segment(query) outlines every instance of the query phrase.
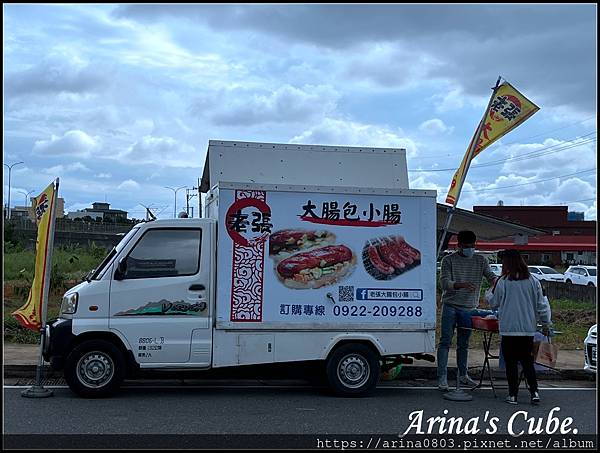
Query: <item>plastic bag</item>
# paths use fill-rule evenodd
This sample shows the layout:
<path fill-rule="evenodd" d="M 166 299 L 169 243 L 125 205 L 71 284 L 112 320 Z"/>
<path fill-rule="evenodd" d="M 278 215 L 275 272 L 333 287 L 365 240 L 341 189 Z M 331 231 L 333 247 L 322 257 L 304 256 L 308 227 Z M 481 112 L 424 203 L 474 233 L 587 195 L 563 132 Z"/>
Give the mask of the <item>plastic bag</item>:
<path fill-rule="evenodd" d="M 548 341 L 534 342 L 534 358 L 535 363 L 551 368 L 555 368 L 558 354 L 558 348 L 556 344 L 551 343 L 549 337 L 545 337 Z"/>
<path fill-rule="evenodd" d="M 491 287 L 487 289 L 484 295 L 484 298 L 487 304 L 490 305 L 490 302 L 494 295 L 493 288 Z"/>

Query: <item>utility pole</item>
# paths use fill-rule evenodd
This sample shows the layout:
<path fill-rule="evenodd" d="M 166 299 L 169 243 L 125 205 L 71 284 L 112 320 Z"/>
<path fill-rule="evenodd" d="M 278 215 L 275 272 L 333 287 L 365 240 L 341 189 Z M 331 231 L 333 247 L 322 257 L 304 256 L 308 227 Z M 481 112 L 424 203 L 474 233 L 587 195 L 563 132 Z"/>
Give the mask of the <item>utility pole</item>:
<path fill-rule="evenodd" d="M 8 188 L 8 196 L 7 219 L 9 219 L 10 221 L 11 215 L 10 201 L 11 195 L 11 172 L 13 167 L 20 164 L 21 164 L 25 163 L 21 161 L 17 162 L 10 165 L 6 164 L 2 164 L 5 166 L 9 169 Z"/>
<path fill-rule="evenodd" d="M 146 209 L 146 221 L 156 220 L 156 216 L 152 211 L 152 209 L 158 209 L 156 208 L 152 208 L 151 206 L 147 206 L 143 204 L 139 203 L 140 205 Z"/>
<path fill-rule="evenodd" d="M 177 188 L 174 188 L 166 186 L 164 187 L 171 190 L 174 192 L 174 218 L 177 218 L 177 214 L 176 210 L 177 208 L 177 192 L 181 189 L 186 188 L 186 186 L 182 186 Z"/>
<path fill-rule="evenodd" d="M 190 213 L 190 208 L 189 201 L 193 198 L 197 196 L 198 196 L 198 192 L 189 194 L 192 191 L 197 191 L 199 187 L 192 187 L 191 189 L 189 188 L 186 189 L 186 212 L 189 217 Z M 193 207 L 191 207 L 192 211 L 192 213 L 191 217 L 193 217 Z"/>
<path fill-rule="evenodd" d="M 196 189 L 198 190 L 198 210 L 199 218 L 202 218 L 203 216 L 202 205 L 202 197 L 200 191 L 201 184 L 201 180 L 199 177 L 197 180 L 197 185 Z"/>

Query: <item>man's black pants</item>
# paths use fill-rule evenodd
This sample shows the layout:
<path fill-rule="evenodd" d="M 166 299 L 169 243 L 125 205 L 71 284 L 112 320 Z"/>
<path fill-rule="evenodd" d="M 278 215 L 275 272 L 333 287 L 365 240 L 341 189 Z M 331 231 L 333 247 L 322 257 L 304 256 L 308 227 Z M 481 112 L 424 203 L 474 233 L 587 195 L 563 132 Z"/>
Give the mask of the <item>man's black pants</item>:
<path fill-rule="evenodd" d="M 502 352 L 505 360 L 506 374 L 508 382 L 510 396 L 517 396 L 519 385 L 519 374 L 518 363 L 520 362 L 524 372 L 529 388 L 530 392 L 535 392 L 538 388 L 534 365 L 533 350 L 533 336 L 502 336 L 501 342 Z"/>

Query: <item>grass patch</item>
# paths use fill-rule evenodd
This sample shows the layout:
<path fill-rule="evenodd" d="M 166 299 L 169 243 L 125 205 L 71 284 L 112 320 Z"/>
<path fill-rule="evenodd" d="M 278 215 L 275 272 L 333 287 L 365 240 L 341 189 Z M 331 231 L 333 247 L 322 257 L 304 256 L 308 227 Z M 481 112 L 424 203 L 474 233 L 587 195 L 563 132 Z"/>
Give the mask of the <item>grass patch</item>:
<path fill-rule="evenodd" d="M 574 326 L 570 324 L 559 321 L 554 323 L 554 329 L 563 333 L 552 338 L 552 342 L 556 344 L 563 349 L 584 349 L 584 340 L 590 327 L 595 323 L 595 321 L 588 325 L 584 326 Z"/>
<path fill-rule="evenodd" d="M 579 301 L 568 299 L 559 299 L 555 300 L 551 300 L 550 303 L 552 310 L 596 310 L 596 304 L 591 302 Z"/>
<path fill-rule="evenodd" d="M 40 340 L 39 333 L 22 327 L 12 315 L 13 312 L 25 304 L 26 299 L 21 300 L 17 299 L 10 299 L 6 298 L 3 305 L 4 311 L 3 317 L 4 337 L 4 342 L 24 344 L 38 344 Z M 57 318 L 59 314 L 61 301 L 61 297 L 53 297 L 49 299 L 48 308 L 48 315 L 47 319 L 50 320 Z"/>
<path fill-rule="evenodd" d="M 4 299 L 3 311 L 4 341 L 9 342 L 27 344 L 34 344 L 39 343 L 39 333 L 23 328 L 11 314 L 25 304 L 34 274 L 35 254 L 34 250 L 26 250 L 19 246 L 5 241 L 4 260 L 4 284 L 14 284 L 13 295 Z M 62 295 L 71 285 L 71 281 L 81 281 L 88 271 L 99 265 L 108 252 L 104 247 L 93 246 L 88 248 L 76 247 L 60 247 L 55 249 L 53 255 L 50 285 L 50 291 L 47 320 L 51 320 L 57 317 L 59 313 Z"/>
<path fill-rule="evenodd" d="M 74 247 L 64 247 L 54 249 L 52 263 L 53 265 L 54 279 L 61 278 L 68 280 L 80 280 L 86 275 L 88 271 L 98 266 L 107 253 L 106 249 L 102 247 L 92 247 L 88 248 Z M 4 281 L 29 281 L 33 280 L 35 260 L 35 251 L 31 250 L 22 250 L 17 247 L 5 246 L 4 263 Z"/>

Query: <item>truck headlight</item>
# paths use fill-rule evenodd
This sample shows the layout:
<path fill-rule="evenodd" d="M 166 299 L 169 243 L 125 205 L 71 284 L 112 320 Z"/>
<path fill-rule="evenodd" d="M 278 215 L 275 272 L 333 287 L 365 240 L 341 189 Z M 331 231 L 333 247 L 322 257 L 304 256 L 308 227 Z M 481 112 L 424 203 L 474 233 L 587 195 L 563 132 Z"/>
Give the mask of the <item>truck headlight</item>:
<path fill-rule="evenodd" d="M 78 303 L 78 293 L 75 292 L 67 296 L 64 296 L 62 301 L 61 308 L 61 314 L 73 314 L 76 312 Z"/>

